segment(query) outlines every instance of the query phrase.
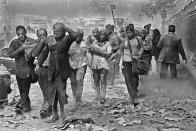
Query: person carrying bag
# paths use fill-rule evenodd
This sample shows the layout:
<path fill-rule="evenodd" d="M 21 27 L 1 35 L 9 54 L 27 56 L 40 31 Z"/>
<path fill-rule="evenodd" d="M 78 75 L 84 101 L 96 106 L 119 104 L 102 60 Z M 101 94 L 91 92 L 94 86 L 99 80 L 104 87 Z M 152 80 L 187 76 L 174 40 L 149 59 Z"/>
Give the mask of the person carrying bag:
<path fill-rule="evenodd" d="M 143 75 L 147 74 L 147 73 L 149 70 L 150 66 L 146 60 L 142 59 L 141 60 L 142 56 L 141 58 L 137 59 L 136 59 L 132 57 L 132 72 L 139 75 Z M 129 39 L 128 41 L 128 45 L 130 52 L 131 56 L 132 55 L 132 51 Z M 138 37 L 134 37 L 136 38 L 138 43 L 139 43 L 139 38 Z"/>

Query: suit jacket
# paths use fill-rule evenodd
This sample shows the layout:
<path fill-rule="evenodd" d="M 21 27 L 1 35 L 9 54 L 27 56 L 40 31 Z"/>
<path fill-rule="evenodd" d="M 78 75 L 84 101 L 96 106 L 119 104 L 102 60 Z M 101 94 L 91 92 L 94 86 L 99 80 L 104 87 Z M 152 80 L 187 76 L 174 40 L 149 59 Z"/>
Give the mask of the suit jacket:
<path fill-rule="evenodd" d="M 159 56 L 158 61 L 166 63 L 175 64 L 180 64 L 179 53 L 180 53 L 184 61 L 185 59 L 186 61 L 186 57 L 184 49 L 182 45 L 181 38 L 179 37 L 174 33 L 170 33 L 172 32 L 169 33 L 162 38 L 159 42 L 157 46 L 161 49 Z"/>
<path fill-rule="evenodd" d="M 66 79 L 69 77 L 70 77 L 72 69 L 70 66 L 69 60 L 69 56 L 68 52 L 71 45 L 76 39 L 76 34 L 73 34 L 76 32 L 72 32 L 72 34 L 65 36 L 62 40 L 58 41 L 56 41 L 54 36 L 50 36 L 48 37 L 44 48 L 42 52 L 41 56 L 40 56 L 38 61 L 40 65 L 41 66 L 48 56 L 48 55 L 50 51 L 49 62 L 48 73 L 48 77 L 49 81 L 54 81 L 56 76 L 59 75 L 60 75 L 62 79 Z"/>

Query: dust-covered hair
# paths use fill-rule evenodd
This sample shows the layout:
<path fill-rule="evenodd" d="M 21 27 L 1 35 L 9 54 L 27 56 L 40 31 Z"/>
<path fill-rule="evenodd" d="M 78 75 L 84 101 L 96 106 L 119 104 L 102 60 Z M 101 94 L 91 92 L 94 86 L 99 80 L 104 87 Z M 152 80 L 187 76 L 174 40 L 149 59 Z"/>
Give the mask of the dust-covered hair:
<path fill-rule="evenodd" d="M 44 28 L 40 28 L 36 31 L 37 37 L 39 32 L 39 31 L 43 30 L 46 34 L 47 36 L 48 34 L 48 33 L 46 29 Z"/>

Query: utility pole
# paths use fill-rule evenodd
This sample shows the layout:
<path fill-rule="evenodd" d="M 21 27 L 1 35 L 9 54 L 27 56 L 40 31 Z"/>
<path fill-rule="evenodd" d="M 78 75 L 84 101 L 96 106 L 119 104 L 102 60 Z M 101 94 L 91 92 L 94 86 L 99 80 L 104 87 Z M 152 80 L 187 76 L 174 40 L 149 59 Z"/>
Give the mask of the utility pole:
<path fill-rule="evenodd" d="M 116 5 L 112 4 L 111 3 L 111 8 L 113 21 L 115 27 L 116 29 L 116 24 L 114 14 L 113 10 L 116 9 Z"/>
<path fill-rule="evenodd" d="M 70 17 L 70 0 L 67 0 L 67 16 Z"/>

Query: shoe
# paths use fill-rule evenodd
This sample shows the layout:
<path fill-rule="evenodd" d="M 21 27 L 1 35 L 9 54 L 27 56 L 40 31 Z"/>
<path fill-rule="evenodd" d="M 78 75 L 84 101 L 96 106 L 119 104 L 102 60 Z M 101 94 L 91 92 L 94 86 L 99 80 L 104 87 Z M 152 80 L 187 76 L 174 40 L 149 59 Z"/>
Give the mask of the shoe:
<path fill-rule="evenodd" d="M 98 103 L 99 101 L 99 97 L 97 96 L 93 99 L 93 103 Z"/>
<path fill-rule="evenodd" d="M 66 99 L 64 104 L 68 104 L 68 100 Z"/>
<path fill-rule="evenodd" d="M 52 114 L 52 106 L 50 106 L 46 111 L 46 116 L 51 116 Z"/>
<path fill-rule="evenodd" d="M 26 112 L 30 112 L 31 108 L 23 108 L 22 111 Z"/>
<path fill-rule="evenodd" d="M 59 118 L 59 116 L 58 115 L 54 115 L 46 122 L 48 123 L 52 123 L 56 122 Z"/>
<path fill-rule="evenodd" d="M 40 115 L 41 119 L 47 118 L 46 117 L 46 111 L 45 110 L 41 110 L 40 113 Z"/>
<path fill-rule="evenodd" d="M 105 102 L 105 98 L 100 98 L 100 104 L 104 104 Z"/>
<path fill-rule="evenodd" d="M 75 101 L 77 103 L 82 103 L 82 102 L 81 98 L 76 98 Z"/>
<path fill-rule="evenodd" d="M 15 109 L 15 113 L 18 114 L 22 114 L 22 108 L 18 107 Z"/>
<path fill-rule="evenodd" d="M 131 98 L 130 100 L 131 104 L 133 104 L 135 108 L 138 104 L 139 105 L 138 99 L 136 98 Z"/>

